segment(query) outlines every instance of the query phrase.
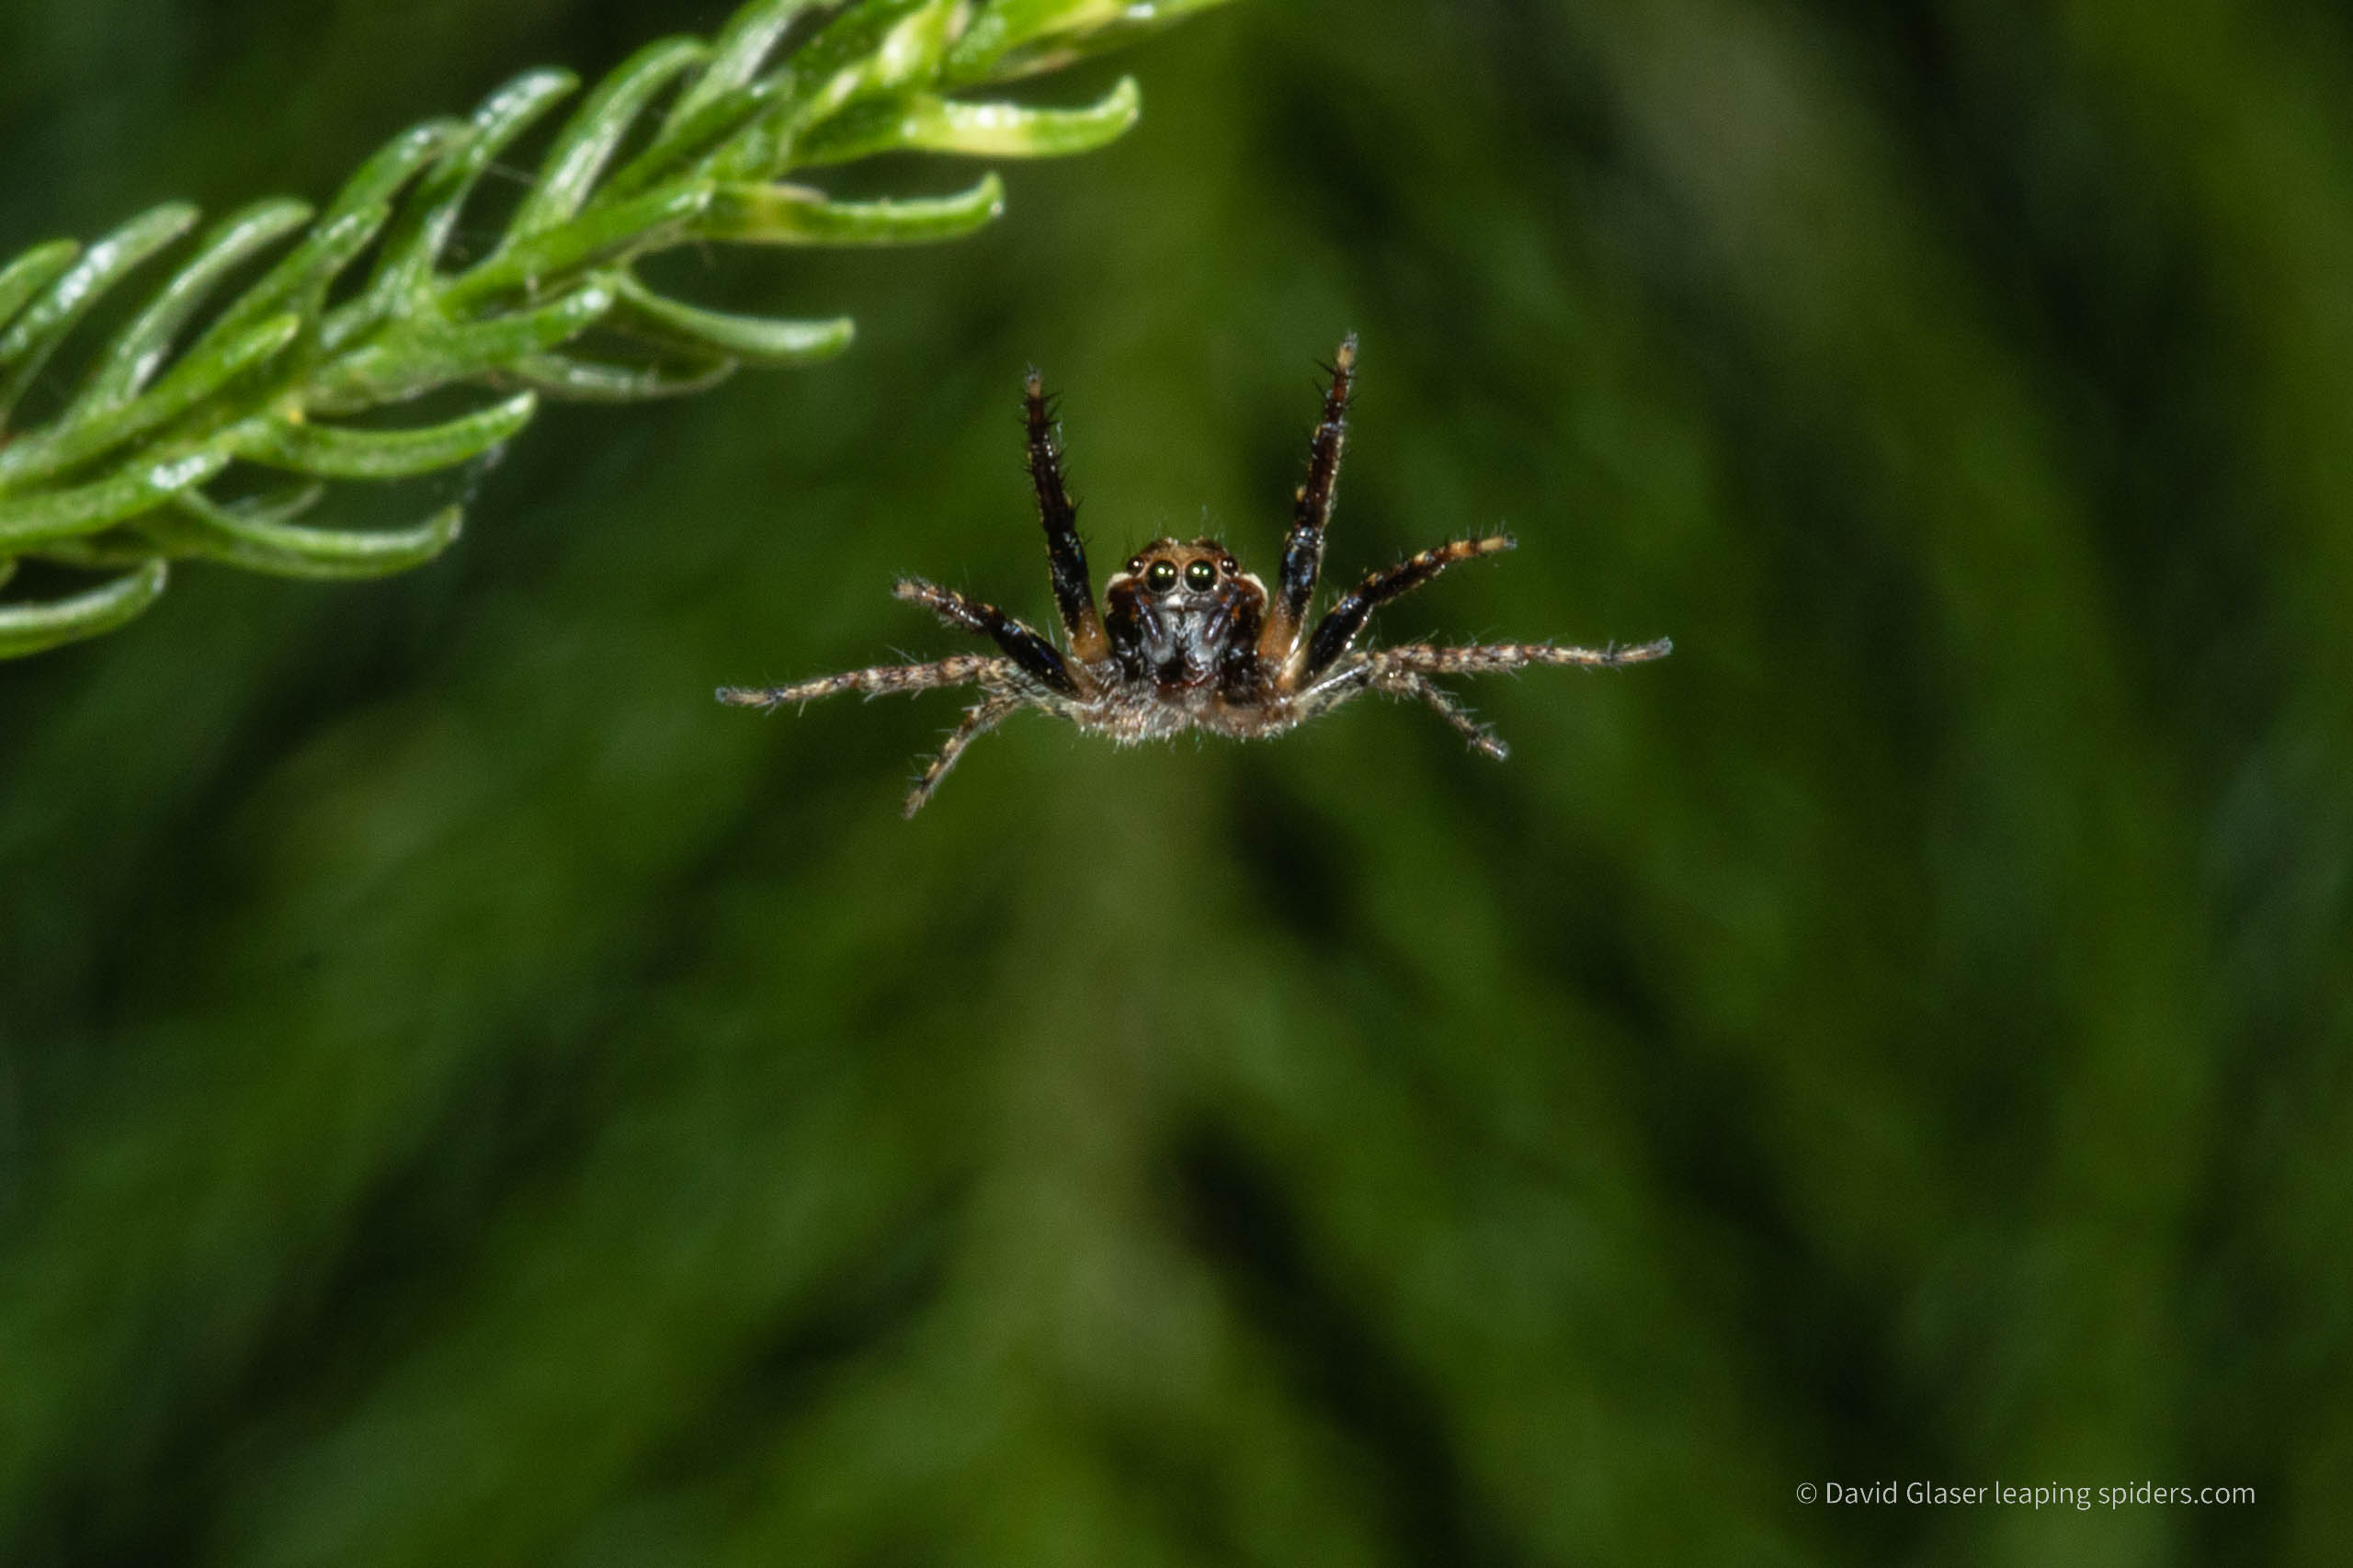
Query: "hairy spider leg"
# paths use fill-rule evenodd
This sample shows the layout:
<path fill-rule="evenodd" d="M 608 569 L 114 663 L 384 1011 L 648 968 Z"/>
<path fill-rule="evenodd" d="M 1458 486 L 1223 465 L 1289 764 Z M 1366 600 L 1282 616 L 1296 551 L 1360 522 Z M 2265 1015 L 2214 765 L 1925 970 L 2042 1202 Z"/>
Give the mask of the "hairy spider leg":
<path fill-rule="evenodd" d="M 1084 544 L 1075 527 L 1076 506 L 1068 494 L 1056 415 L 1045 392 L 1040 373 L 1032 369 L 1025 381 L 1025 419 L 1028 463 L 1047 541 L 1051 583 L 1059 615 L 1082 678 L 1091 687 L 1088 667 L 1103 664 L 1111 652 L 1095 600 Z"/>
<path fill-rule="evenodd" d="M 1612 643 L 1599 650 L 1534 642 L 1443 647 L 1416 643 L 1380 649 L 1355 656 L 1375 684 L 1396 673 L 1433 676 L 1508 673 L 1537 665 L 1568 665 L 1609 669 L 1664 658 L 1672 652 L 1672 640 L 1665 638 L 1624 648 Z"/>
<path fill-rule="evenodd" d="M 902 815 L 910 819 L 922 808 L 967 748 L 976 739 L 987 733 L 1021 706 L 1019 699 L 1005 696 L 992 696 L 967 710 L 957 729 L 949 737 L 938 753 L 928 761 L 906 798 Z"/>
<path fill-rule="evenodd" d="M 934 663 L 877 666 L 815 678 L 788 686 L 765 688 L 724 687 L 718 689 L 716 698 L 722 703 L 772 710 L 786 704 L 800 704 L 849 691 L 864 692 L 868 697 L 971 684 L 988 686 L 1010 685 L 1017 677 L 1013 660 L 982 654 L 955 655 Z"/>
<path fill-rule="evenodd" d="M 1330 609 L 1314 629 L 1303 674 L 1310 681 L 1346 652 L 1377 608 L 1407 593 L 1461 561 L 1504 552 L 1516 547 L 1510 537 L 1499 535 L 1449 542 L 1420 552 L 1390 568 L 1371 574 Z"/>
<path fill-rule="evenodd" d="M 1460 733 L 1476 750 L 1502 761 L 1509 749 L 1489 727 L 1475 722 L 1450 693 L 1428 677 L 1439 676 L 1511 673 L 1539 665 L 1611 668 L 1663 658 L 1672 652 L 1672 641 L 1664 638 L 1640 645 L 1597 649 L 1528 643 L 1451 646 L 1412 644 L 1367 652 L 1345 652 L 1318 674 L 1292 699 L 1291 722 L 1302 722 L 1327 713 L 1366 689 L 1421 699 Z"/>
<path fill-rule="evenodd" d="M 1508 747 L 1490 727 L 1475 721 L 1453 695 L 1420 674 L 1400 672 L 1374 677 L 1372 683 L 1380 690 L 1395 696 L 1419 698 L 1461 734 L 1472 748 L 1500 762 L 1508 758 Z"/>
<path fill-rule="evenodd" d="M 1257 650 L 1265 665 L 1290 678 L 1308 610 L 1320 574 L 1325 531 L 1334 502 L 1357 357 L 1357 338 L 1352 333 L 1344 338 L 1336 352 L 1320 420 L 1312 437 L 1307 477 L 1295 493 L 1293 520 L 1284 546 L 1277 591 L 1260 632 Z"/>
<path fill-rule="evenodd" d="M 994 639 L 1021 671 L 1063 696 L 1078 696 L 1079 681 L 1059 651 L 1037 631 L 989 603 L 968 598 L 951 589 L 910 576 L 894 582 L 892 592 L 897 598 L 930 608 L 946 624 Z"/>

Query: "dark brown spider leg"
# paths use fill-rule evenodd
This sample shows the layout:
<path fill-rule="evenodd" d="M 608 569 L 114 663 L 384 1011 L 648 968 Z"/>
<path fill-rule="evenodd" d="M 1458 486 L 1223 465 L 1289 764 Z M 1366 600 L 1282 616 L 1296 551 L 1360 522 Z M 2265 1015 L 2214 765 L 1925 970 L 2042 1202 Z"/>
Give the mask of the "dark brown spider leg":
<path fill-rule="evenodd" d="M 1358 341 L 1352 333 L 1343 340 L 1336 355 L 1321 418 L 1313 436 L 1307 478 L 1295 493 L 1293 521 L 1285 543 L 1278 588 L 1257 641 L 1261 659 L 1275 669 L 1290 665 L 1320 573 L 1325 530 L 1334 502 L 1337 472 L 1345 442 L 1345 417 L 1350 398 Z"/>
<path fill-rule="evenodd" d="M 1396 674 L 1441 675 L 1471 675 L 1512 672 L 1537 665 L 1570 665 L 1597 668 L 1615 668 L 1666 657 L 1672 651 L 1672 640 L 1665 638 L 1624 648 L 1612 644 L 1600 649 L 1524 643 L 1442 647 L 1421 644 L 1381 649 L 1358 655 L 1375 684 Z"/>
<path fill-rule="evenodd" d="M 815 678 L 788 686 L 767 688 L 722 687 L 716 692 L 719 702 L 772 710 L 786 704 L 800 704 L 848 691 L 860 691 L 869 697 L 895 692 L 910 692 L 967 684 L 999 685 L 1014 680 L 1016 665 L 1008 659 L 975 654 L 954 656 L 929 664 L 877 666 Z"/>
<path fill-rule="evenodd" d="M 1452 564 L 1473 558 L 1503 552 L 1516 547 L 1508 536 L 1451 541 L 1419 553 L 1386 570 L 1370 574 L 1322 618 L 1312 637 L 1303 674 L 1309 680 L 1327 667 L 1347 649 L 1374 609 L 1432 579 Z"/>
<path fill-rule="evenodd" d="M 928 762 L 905 800 L 903 815 L 911 819 L 924 805 L 969 745 L 1020 707 L 1018 699 L 994 695 L 966 710 L 964 717 L 939 751 Z"/>
<path fill-rule="evenodd" d="M 1473 749 L 1501 762 L 1508 757 L 1508 747 L 1491 728 L 1476 722 L 1451 694 L 1419 674 L 1400 673 L 1376 678 L 1373 684 L 1379 689 L 1396 696 L 1419 698 L 1459 733 Z"/>
<path fill-rule="evenodd" d="M 893 597 L 931 608 L 947 624 L 994 639 L 1021 670 L 1051 689 L 1065 696 L 1077 696 L 1080 683 L 1058 650 L 1033 628 L 988 603 L 968 598 L 953 590 L 917 578 L 904 578 L 893 584 Z"/>
<path fill-rule="evenodd" d="M 1025 417 L 1029 466 L 1047 540 L 1051 587 L 1073 654 L 1082 666 L 1098 664 L 1108 656 L 1109 647 L 1095 601 L 1084 545 L 1075 528 L 1076 508 L 1067 491 L 1057 423 L 1037 370 L 1029 370 L 1025 384 Z"/>

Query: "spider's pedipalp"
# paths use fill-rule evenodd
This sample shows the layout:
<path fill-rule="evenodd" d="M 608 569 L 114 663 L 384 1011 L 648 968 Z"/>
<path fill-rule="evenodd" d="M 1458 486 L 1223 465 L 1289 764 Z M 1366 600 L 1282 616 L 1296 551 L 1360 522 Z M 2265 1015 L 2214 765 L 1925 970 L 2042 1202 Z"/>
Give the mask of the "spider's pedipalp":
<path fill-rule="evenodd" d="M 1337 472 L 1345 444 L 1347 410 L 1351 397 L 1358 338 L 1349 333 L 1336 350 L 1321 416 L 1312 439 L 1307 477 L 1295 493 L 1293 520 L 1283 549 L 1279 585 L 1261 631 L 1259 647 L 1262 658 L 1271 665 L 1288 665 L 1297 644 L 1320 574 L 1325 531 L 1335 498 Z"/>
<path fill-rule="evenodd" d="M 1451 565 L 1465 560 L 1504 552 L 1517 547 L 1509 536 L 1499 535 L 1450 541 L 1420 552 L 1386 570 L 1369 574 L 1358 587 L 1336 604 L 1318 623 L 1312 637 L 1303 674 L 1311 678 L 1345 653 L 1375 609 L 1432 579 Z"/>
<path fill-rule="evenodd" d="M 893 583 L 893 597 L 926 607 L 949 626 L 994 639 L 1017 665 L 1043 685 L 1065 696 L 1077 696 L 1088 681 L 1083 672 L 1074 672 L 1051 642 L 1026 623 L 986 602 L 972 599 L 951 589 L 918 578 L 905 577 Z"/>
<path fill-rule="evenodd" d="M 783 687 L 763 688 L 722 687 L 715 693 L 720 703 L 772 710 L 786 704 L 804 705 L 812 700 L 856 690 L 869 697 L 971 684 L 999 686 L 1014 680 L 1016 666 L 1007 659 L 969 653 L 929 663 L 876 666 L 819 677 Z"/>
<path fill-rule="evenodd" d="M 1024 415 L 1028 464 L 1047 542 L 1051 585 L 1073 655 L 1084 665 L 1097 665 L 1108 656 L 1109 648 L 1096 604 L 1084 545 L 1075 527 L 1076 506 L 1068 494 L 1058 426 L 1039 371 L 1032 369 L 1026 377 Z"/>
<path fill-rule="evenodd" d="M 923 769 L 904 803 L 903 815 L 910 820 L 925 804 L 970 744 L 1019 708 L 1022 702 L 1014 698 L 995 694 L 967 710 L 961 723 Z"/>

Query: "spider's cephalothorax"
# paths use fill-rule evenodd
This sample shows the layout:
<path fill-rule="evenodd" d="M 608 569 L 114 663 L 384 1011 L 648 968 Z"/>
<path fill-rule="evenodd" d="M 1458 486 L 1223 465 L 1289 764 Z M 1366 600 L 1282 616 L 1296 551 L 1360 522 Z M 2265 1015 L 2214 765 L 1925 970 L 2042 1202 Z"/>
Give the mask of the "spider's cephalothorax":
<path fill-rule="evenodd" d="M 1050 573 L 1065 648 L 995 607 L 917 578 L 898 581 L 895 597 L 928 607 L 949 624 L 994 640 L 999 653 L 958 655 L 929 664 L 876 666 L 772 688 L 721 687 L 720 701 L 769 709 L 847 691 L 875 694 L 963 685 L 983 694 L 921 775 L 904 804 L 912 817 L 973 740 L 1021 707 L 1038 708 L 1126 744 L 1197 727 L 1243 738 L 1277 734 L 1369 690 L 1422 699 L 1481 751 L 1501 759 L 1506 746 L 1430 677 L 1517 670 L 1540 664 L 1607 668 L 1659 658 L 1672 651 L 1666 639 L 1623 649 L 1518 643 L 1355 650 L 1353 643 L 1374 608 L 1427 581 L 1457 562 L 1513 548 L 1506 536 L 1449 541 L 1368 576 L 1310 627 L 1307 612 L 1317 584 L 1354 376 L 1356 339 L 1339 346 L 1272 596 L 1217 540 L 1156 540 L 1136 551 L 1105 585 L 1106 612 L 1098 614 L 1073 503 L 1067 494 L 1056 424 L 1037 371 L 1027 377 L 1025 410 L 1029 461 L 1047 538 Z"/>
<path fill-rule="evenodd" d="M 1106 585 L 1105 633 L 1121 686 L 1157 691 L 1159 703 L 1146 717 L 1159 724 L 1138 733 L 1175 733 L 1244 689 L 1256 665 L 1256 640 L 1266 614 L 1266 587 L 1214 540 L 1202 539 L 1185 543 L 1162 539 L 1143 547 Z"/>

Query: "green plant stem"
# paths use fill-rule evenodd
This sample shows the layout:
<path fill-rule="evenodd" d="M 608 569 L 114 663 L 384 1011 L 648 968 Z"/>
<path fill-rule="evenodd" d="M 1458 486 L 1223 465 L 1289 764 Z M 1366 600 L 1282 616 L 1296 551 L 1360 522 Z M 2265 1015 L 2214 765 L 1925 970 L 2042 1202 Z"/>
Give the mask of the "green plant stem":
<path fill-rule="evenodd" d="M 658 294 L 632 271 L 642 256 L 686 243 L 842 246 L 926 243 L 961 237 L 1002 213 L 1005 188 L 993 172 L 956 195 L 839 202 L 785 176 L 893 151 L 1000 157 L 1062 156 L 1102 146 L 1135 123 L 1140 94 L 1126 78 L 1096 105 L 1055 110 L 948 95 L 1048 68 L 1222 2 L 1165 0 L 1149 6 L 1089 0 L 858 0 L 818 19 L 809 0 L 753 0 L 711 39 L 650 42 L 587 93 L 553 135 L 497 242 L 479 263 L 450 270 L 444 255 L 481 178 L 580 86 L 568 72 L 528 71 L 492 94 L 468 120 L 431 120 L 392 138 L 320 212 L 284 198 L 255 203 L 217 223 L 92 359 L 55 414 L 12 431 L 9 422 L 94 305 L 197 226 L 198 210 L 181 202 L 153 208 L 87 247 L 54 240 L 0 265 L 0 585 L 21 556 L 128 574 L 93 590 L 39 604 L 0 604 L 0 658 L 113 630 L 154 602 L 173 557 L 304 578 L 341 578 L 409 570 L 459 537 L 454 510 L 410 529 L 359 534 L 296 522 L 327 490 L 310 484 L 278 505 L 222 499 L 255 465 L 319 480 L 386 481 L 472 461 L 529 424 L 545 396 L 625 402 L 699 391 L 743 365 L 803 365 L 847 349 L 855 331 L 847 318 L 772 319 L 722 313 Z M 509 393 L 471 414 L 405 430 L 338 423 L 457 383 Z M 290 239 L 279 260 L 233 300 L 213 302 L 226 278 Z M 329 293 L 366 260 L 365 283 L 331 309 Z"/>

